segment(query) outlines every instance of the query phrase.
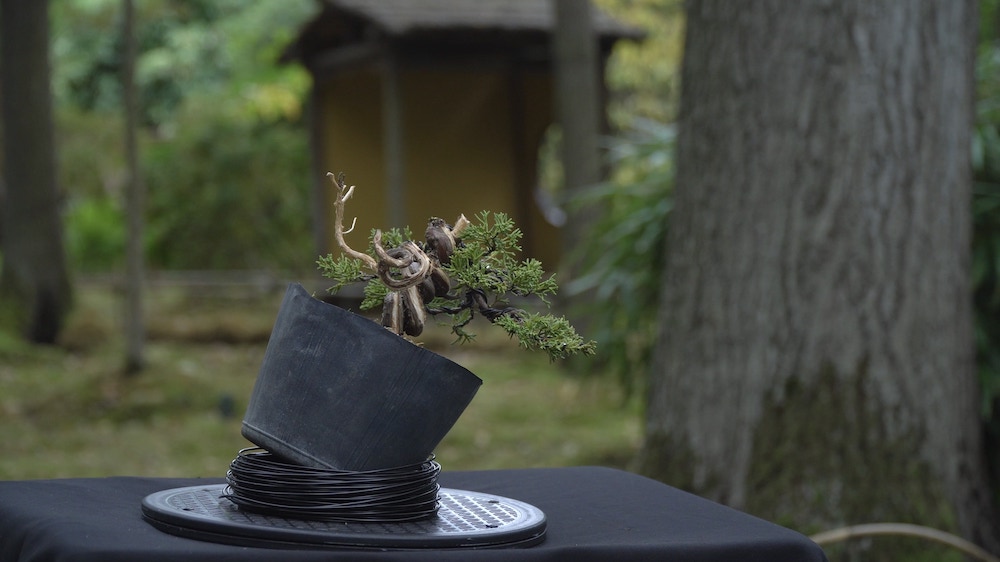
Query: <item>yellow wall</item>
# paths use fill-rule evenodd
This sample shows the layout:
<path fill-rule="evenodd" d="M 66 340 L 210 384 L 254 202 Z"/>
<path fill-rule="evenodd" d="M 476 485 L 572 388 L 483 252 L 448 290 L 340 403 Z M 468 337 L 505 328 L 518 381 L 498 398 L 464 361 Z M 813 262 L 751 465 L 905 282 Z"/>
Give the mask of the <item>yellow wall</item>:
<path fill-rule="evenodd" d="M 352 218 L 357 217 L 357 228 L 345 237 L 349 245 L 362 251 L 366 248 L 370 229 L 387 227 L 389 217 L 386 207 L 384 166 L 382 156 L 381 108 L 381 88 L 379 75 L 372 69 L 361 69 L 342 73 L 322 83 L 320 96 L 324 161 L 320 163 L 321 170 L 337 173 L 344 172 L 348 185 L 357 185 L 353 197 L 346 205 L 344 229 L 350 228 Z M 334 213 L 332 205 L 335 195 L 332 186 L 328 186 L 331 204 L 328 214 L 329 225 L 333 225 Z M 336 242 L 332 240 L 333 226 L 327 230 L 331 236 L 331 247 L 336 252 Z"/>
<path fill-rule="evenodd" d="M 402 71 L 401 86 L 405 162 L 406 222 L 419 239 L 429 216 L 439 216 L 452 223 L 461 212 L 471 219 L 480 210 L 502 211 L 512 215 L 527 235 L 522 245 L 528 254 L 542 260 L 550 272 L 558 265 L 558 234 L 537 212 L 530 192 L 519 195 L 515 192 L 519 161 L 527 162 L 527 174 L 533 182 L 538 143 L 551 118 L 551 93 L 548 75 L 527 73 L 521 82 L 524 94 L 520 103 L 528 121 L 516 122 L 517 97 L 512 94 L 509 75 L 494 70 L 423 68 Z M 348 243 L 357 250 L 365 247 L 369 229 L 390 227 L 386 204 L 383 142 L 381 78 L 375 66 L 337 74 L 321 83 L 324 155 L 323 169 L 346 172 L 348 183 L 357 185 L 354 198 L 347 204 L 345 229 L 355 215 L 358 219 L 357 231 L 347 236 Z M 522 146 L 523 154 L 514 154 L 515 146 Z M 515 135 L 522 137 L 519 144 L 514 142 Z"/>
<path fill-rule="evenodd" d="M 522 156 L 530 163 L 531 185 L 534 190 L 536 186 L 538 171 L 538 152 L 542 141 L 554 118 L 552 104 L 552 84 L 549 74 L 540 72 L 525 73 L 523 77 L 525 126 L 523 132 L 524 141 L 521 148 L 525 151 Z M 524 246 L 527 251 L 530 247 L 530 256 L 541 260 L 547 271 L 553 272 L 557 269 L 561 255 L 561 238 L 559 230 L 547 221 L 537 206 L 533 193 L 529 193 L 529 209 L 527 219 L 522 218 L 526 238 L 532 239 Z"/>
<path fill-rule="evenodd" d="M 430 216 L 439 216 L 451 221 L 461 212 L 471 217 L 482 209 L 512 211 L 515 207 L 513 155 L 510 150 L 512 129 L 506 85 L 501 74 L 443 71 L 406 72 L 403 77 L 405 147 L 406 155 L 408 220 L 413 224 L 422 224 Z"/>

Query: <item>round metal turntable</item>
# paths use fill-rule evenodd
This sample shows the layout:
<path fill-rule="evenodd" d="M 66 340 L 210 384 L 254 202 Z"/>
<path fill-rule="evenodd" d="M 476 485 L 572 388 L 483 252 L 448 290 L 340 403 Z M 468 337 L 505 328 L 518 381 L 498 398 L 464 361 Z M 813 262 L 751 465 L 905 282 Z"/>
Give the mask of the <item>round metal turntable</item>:
<path fill-rule="evenodd" d="M 224 496 L 226 483 L 165 490 L 151 494 L 142 501 L 142 515 L 152 525 L 165 532 L 194 539 L 246 546 L 310 549 L 335 548 L 413 549 L 434 548 L 510 548 L 531 546 L 543 542 L 546 525 L 544 513 L 532 505 L 513 499 L 470 491 L 441 488 L 439 494 L 440 506 L 436 516 L 427 520 L 393 523 L 351 523 L 287 518 L 260 514 L 242 510 Z"/>

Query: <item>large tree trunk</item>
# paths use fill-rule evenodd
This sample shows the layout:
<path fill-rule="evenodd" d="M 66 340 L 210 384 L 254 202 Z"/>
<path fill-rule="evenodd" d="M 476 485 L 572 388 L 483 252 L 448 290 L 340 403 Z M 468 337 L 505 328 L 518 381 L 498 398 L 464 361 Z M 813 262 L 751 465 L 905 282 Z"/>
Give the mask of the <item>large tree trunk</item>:
<path fill-rule="evenodd" d="M 973 119 L 973 73 L 976 7 L 971 0 L 740 2 L 709 0 L 689 2 L 678 145 L 675 209 L 669 233 L 660 345 L 654 360 L 642 463 L 645 473 L 808 532 L 838 525 L 892 520 L 919 523 L 957 532 L 1000 553 L 1000 536 L 983 469 L 971 327 L 970 263 L 970 129 Z"/>
<path fill-rule="evenodd" d="M 1 213 L 3 263 L 0 275 L 0 323 L 13 325 L 31 341 L 50 344 L 55 341 L 71 302 L 70 288 L 65 263 L 61 221 L 58 210 L 48 54 L 48 1 L 1 0 L 0 7 L 0 79 L 4 86 L 2 106 L 5 193 Z"/>

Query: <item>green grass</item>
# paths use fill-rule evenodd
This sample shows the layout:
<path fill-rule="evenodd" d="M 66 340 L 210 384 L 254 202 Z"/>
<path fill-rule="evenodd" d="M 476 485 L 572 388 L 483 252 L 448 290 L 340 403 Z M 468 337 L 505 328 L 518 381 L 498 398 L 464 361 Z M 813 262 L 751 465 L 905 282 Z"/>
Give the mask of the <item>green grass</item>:
<path fill-rule="evenodd" d="M 223 476 L 236 451 L 250 444 L 239 434 L 240 422 L 259 367 L 282 293 L 243 295 L 220 292 L 210 297 L 192 298 L 187 290 L 156 289 L 147 296 L 147 369 L 132 378 L 123 374 L 124 351 L 119 320 L 120 300 L 107 288 L 86 285 L 78 291 L 76 308 L 59 347 L 32 347 L 9 337 L 0 338 L 0 433 L 4 447 L 0 460 L 0 479 L 16 479 L 121 475 L 154 476 Z M 524 352 L 488 326 L 477 326 L 481 342 L 453 347 L 445 330 L 433 329 L 423 338 L 425 345 L 456 360 L 486 381 L 474 400 L 435 453 L 445 470 L 558 466 L 589 464 L 626 467 L 639 443 L 639 408 L 623 402 L 620 390 L 609 380 L 573 376 L 541 354 Z"/>

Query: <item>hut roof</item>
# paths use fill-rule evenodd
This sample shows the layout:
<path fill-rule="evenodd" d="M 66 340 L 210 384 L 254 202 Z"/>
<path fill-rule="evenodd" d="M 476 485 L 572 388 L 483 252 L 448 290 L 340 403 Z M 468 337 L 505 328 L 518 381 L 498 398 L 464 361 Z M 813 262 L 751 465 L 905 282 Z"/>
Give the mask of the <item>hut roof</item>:
<path fill-rule="evenodd" d="M 365 19 L 369 20 L 391 34 L 400 35 L 419 30 L 442 30 L 455 28 L 538 31 L 550 31 L 555 25 L 552 0 L 325 0 L 326 4 L 352 12 Z M 618 22 L 599 10 L 594 9 L 595 29 L 600 35 L 630 36 L 635 34 L 636 30 Z"/>
<path fill-rule="evenodd" d="M 505 43 L 531 38 L 532 43 L 550 35 L 556 23 L 551 0 L 321 0 L 322 11 L 305 25 L 298 37 L 284 52 L 282 60 L 306 59 L 318 52 L 354 44 L 369 43 L 377 37 L 392 41 L 465 41 Z M 603 45 L 608 46 L 618 39 L 640 39 L 644 36 L 640 30 L 616 20 L 595 6 L 592 11 L 595 32 Z"/>

